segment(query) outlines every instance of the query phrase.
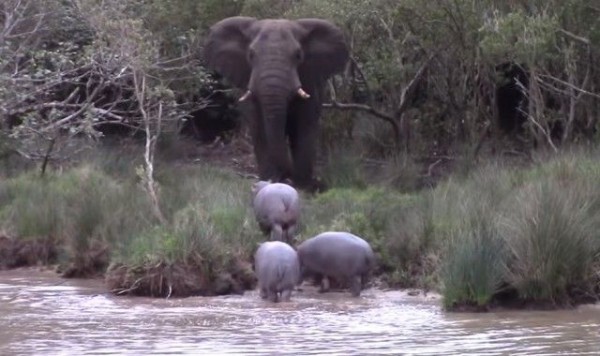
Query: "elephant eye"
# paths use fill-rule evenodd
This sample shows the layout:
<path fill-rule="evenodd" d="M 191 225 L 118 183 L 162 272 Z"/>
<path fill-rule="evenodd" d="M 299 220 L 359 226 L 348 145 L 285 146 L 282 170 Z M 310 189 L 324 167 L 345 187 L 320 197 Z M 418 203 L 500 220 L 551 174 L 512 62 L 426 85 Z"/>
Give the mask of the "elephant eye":
<path fill-rule="evenodd" d="M 254 59 L 255 55 L 255 51 L 251 49 L 248 52 L 248 53 L 247 57 L 249 62 L 252 62 Z"/>
<path fill-rule="evenodd" d="M 295 60 L 299 62 L 301 62 L 303 59 L 303 54 L 301 50 L 299 48 L 296 52 L 295 50 L 294 56 Z"/>

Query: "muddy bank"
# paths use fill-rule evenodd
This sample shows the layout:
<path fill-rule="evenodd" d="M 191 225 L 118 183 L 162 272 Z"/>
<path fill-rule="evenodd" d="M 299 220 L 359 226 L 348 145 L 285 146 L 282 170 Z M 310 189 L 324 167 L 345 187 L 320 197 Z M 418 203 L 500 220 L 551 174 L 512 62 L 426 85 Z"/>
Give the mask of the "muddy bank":
<path fill-rule="evenodd" d="M 65 258 L 60 257 L 68 254 L 61 242 L 50 237 L 40 238 L 14 238 L 3 235 L 0 235 L 0 270 L 4 270 L 35 266 L 54 266 L 57 273 L 65 278 L 94 278 L 104 275 L 109 259 L 109 250 L 107 246 L 95 243 L 84 251 L 78 252 L 72 261 L 65 262 Z"/>
<path fill-rule="evenodd" d="M 153 265 L 135 266 L 128 266 L 121 263 L 117 263 L 110 265 L 105 274 L 105 281 L 110 291 L 118 295 L 125 295 L 159 297 L 173 297 L 208 296 L 234 294 L 243 294 L 245 290 L 253 289 L 257 283 L 250 264 L 242 260 L 235 260 L 227 269 L 220 271 L 213 271 L 209 265 L 159 262 Z"/>
<path fill-rule="evenodd" d="M 164 262 L 135 266 L 130 266 L 120 263 L 109 264 L 109 252 L 106 246 L 93 245 L 75 261 L 68 264 L 57 263 L 62 246 L 52 239 L 36 239 L 19 240 L 0 235 L 0 270 L 26 271 L 31 266 L 46 267 L 43 273 L 53 273 L 65 278 L 102 279 L 108 293 L 120 296 L 128 296 L 162 298 L 200 296 L 241 295 L 255 289 L 257 281 L 250 262 L 238 257 L 225 268 L 217 269 L 207 263 L 170 263 Z M 574 294 L 568 299 L 563 301 L 533 300 L 520 300 L 516 292 L 505 291 L 486 305 L 478 305 L 474 303 L 459 303 L 446 307 L 446 311 L 462 313 L 489 313 L 513 310 L 541 311 L 573 309 L 580 305 L 598 302 L 598 295 Z M 370 278 L 364 288 L 376 290 L 395 290 L 413 297 L 433 298 L 441 302 L 441 296 L 435 292 L 414 288 L 399 288 L 386 282 L 389 276 L 381 273 Z M 306 279 L 298 291 L 317 290 L 322 278 L 312 276 Z M 344 282 L 329 279 L 330 293 L 347 293 L 347 286 Z"/>
<path fill-rule="evenodd" d="M 58 255 L 58 250 L 56 242 L 51 238 L 21 239 L 11 238 L 4 235 L 0 235 L 0 270 L 31 266 L 52 264 L 56 262 Z"/>

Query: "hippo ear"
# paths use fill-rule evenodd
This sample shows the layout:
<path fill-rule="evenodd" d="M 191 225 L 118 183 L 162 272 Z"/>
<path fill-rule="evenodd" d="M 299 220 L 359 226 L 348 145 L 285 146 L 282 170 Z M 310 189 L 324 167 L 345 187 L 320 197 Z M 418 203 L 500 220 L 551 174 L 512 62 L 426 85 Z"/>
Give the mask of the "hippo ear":
<path fill-rule="evenodd" d="M 252 187 L 252 191 L 255 195 L 266 186 L 272 183 L 269 182 L 271 181 L 264 181 L 260 180 L 262 181 L 255 182 Z"/>
<path fill-rule="evenodd" d="M 260 189 L 260 181 L 258 182 L 256 182 L 252 184 L 251 190 L 254 195 L 256 195 L 256 194 Z"/>

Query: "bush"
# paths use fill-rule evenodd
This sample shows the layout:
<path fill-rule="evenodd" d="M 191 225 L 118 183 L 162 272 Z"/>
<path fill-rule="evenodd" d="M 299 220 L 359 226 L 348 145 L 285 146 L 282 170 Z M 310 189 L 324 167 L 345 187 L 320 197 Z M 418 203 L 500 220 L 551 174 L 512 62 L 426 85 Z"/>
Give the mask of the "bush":
<path fill-rule="evenodd" d="M 156 173 L 161 187 L 163 209 L 167 214 L 168 223 L 164 226 L 154 225 L 127 236 L 116 252 L 107 274 L 107 281 L 114 292 L 159 296 L 173 295 L 178 296 L 197 294 L 221 294 L 242 291 L 253 286 L 254 277 L 248 264 L 258 243 L 264 239 L 254 220 L 249 204 L 250 186 L 232 174 L 206 166 L 192 167 L 165 165 Z"/>
<path fill-rule="evenodd" d="M 578 303 L 595 295 L 598 281 L 597 270 L 600 231 L 597 187 L 599 162 L 580 153 L 564 155 L 525 170 L 507 169 L 499 170 L 497 164 L 477 170 L 459 184 L 455 182 L 439 186 L 434 192 L 440 203 L 434 213 L 434 228 L 437 239 L 444 251 L 441 275 L 445 306 L 451 310 L 465 307 L 486 308 L 496 304 L 527 305 L 561 305 Z"/>
<path fill-rule="evenodd" d="M 520 298 L 527 300 L 544 301 L 556 304 L 570 303 L 574 297 L 593 294 L 594 265 L 599 249 L 600 226 L 597 214 L 592 214 L 590 207 L 598 202 L 590 201 L 589 191 L 576 184 L 556 183 L 552 178 L 538 183 L 526 184 L 515 198 L 505 225 L 505 239 L 510 253 L 505 263 L 507 272 L 506 280 L 517 292 Z"/>
<path fill-rule="evenodd" d="M 504 245 L 494 221 L 489 220 L 495 214 L 474 210 L 464 212 L 465 216 L 460 228 L 452 232 L 444 253 L 441 276 L 445 307 L 449 309 L 460 308 L 466 306 L 473 306 L 477 308 L 486 308 L 500 290 L 504 280 Z"/>

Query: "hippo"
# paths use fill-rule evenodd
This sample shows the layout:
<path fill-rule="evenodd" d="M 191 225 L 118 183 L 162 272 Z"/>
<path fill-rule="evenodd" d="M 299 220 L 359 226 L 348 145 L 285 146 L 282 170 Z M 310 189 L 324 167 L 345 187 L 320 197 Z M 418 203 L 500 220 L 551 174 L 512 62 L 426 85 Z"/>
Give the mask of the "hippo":
<path fill-rule="evenodd" d="M 298 193 L 292 186 L 284 183 L 272 183 L 268 181 L 260 181 L 252 185 L 253 201 L 253 207 L 255 216 L 260 228 L 264 234 L 270 234 L 270 241 L 283 241 L 288 243 L 292 242 L 300 215 L 300 201 Z"/>
<path fill-rule="evenodd" d="M 302 242 L 297 248 L 303 278 L 308 275 L 323 276 L 320 291 L 325 293 L 329 288 L 329 276 L 340 281 L 346 280 L 349 284 L 352 296 L 356 297 L 360 296 L 363 284 L 366 280 L 370 272 L 375 267 L 375 255 L 369 243 L 363 239 L 348 232 L 328 231 L 317 235 Z"/>
<path fill-rule="evenodd" d="M 262 243 L 257 250 L 254 257 L 254 268 L 258 281 L 261 299 L 267 299 L 273 302 L 282 301 L 289 301 L 291 297 L 291 293 L 294 288 L 300 281 L 300 266 L 298 256 L 296 250 L 287 243 L 280 241 L 268 241 Z"/>

